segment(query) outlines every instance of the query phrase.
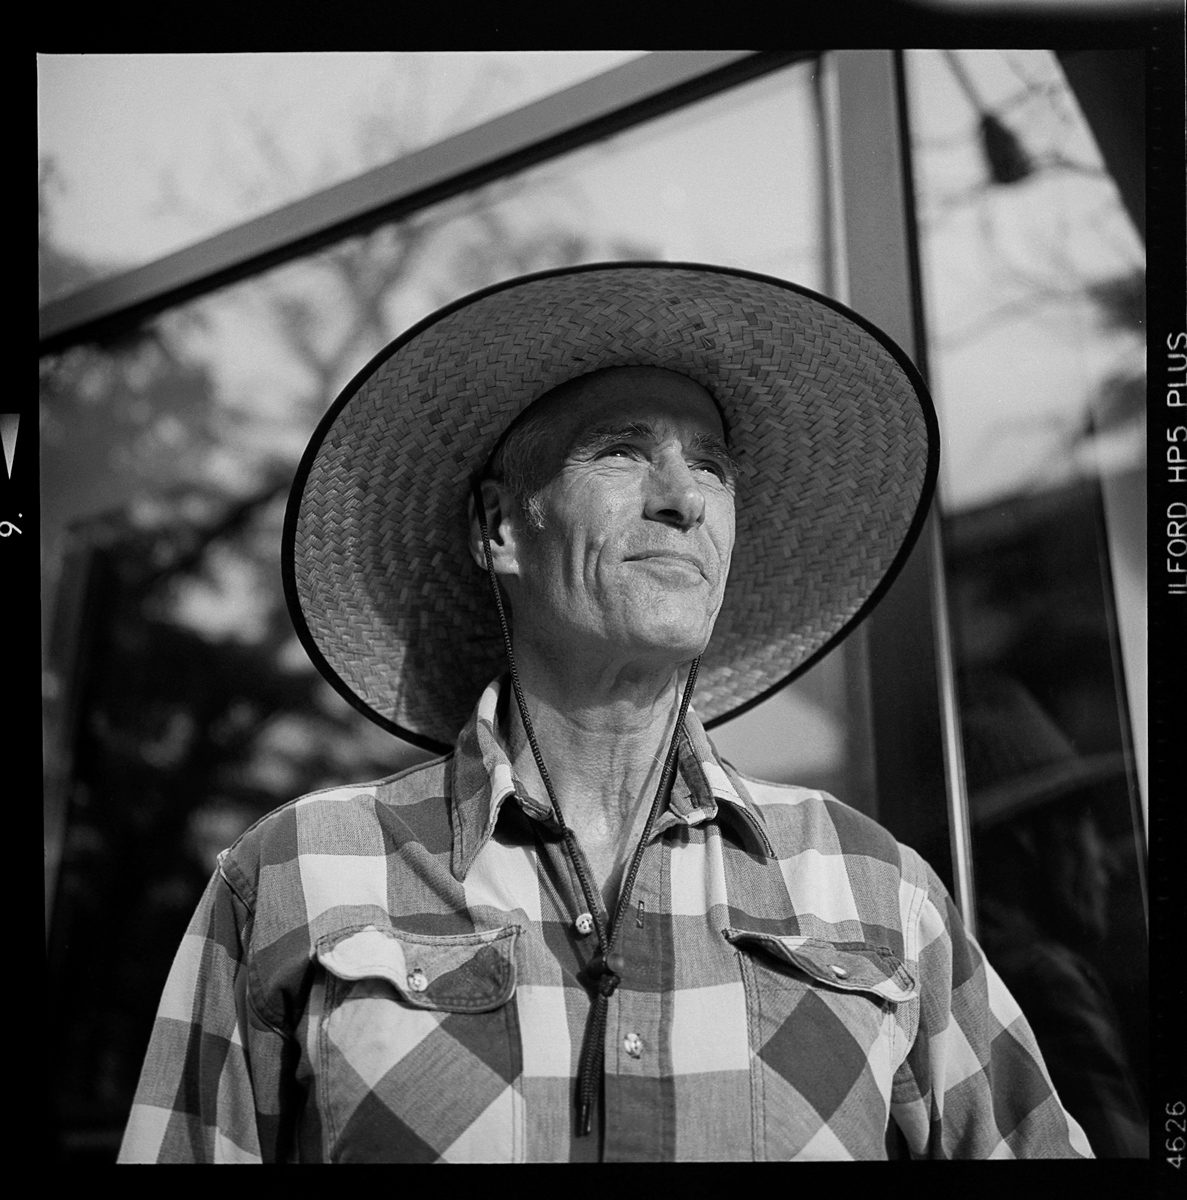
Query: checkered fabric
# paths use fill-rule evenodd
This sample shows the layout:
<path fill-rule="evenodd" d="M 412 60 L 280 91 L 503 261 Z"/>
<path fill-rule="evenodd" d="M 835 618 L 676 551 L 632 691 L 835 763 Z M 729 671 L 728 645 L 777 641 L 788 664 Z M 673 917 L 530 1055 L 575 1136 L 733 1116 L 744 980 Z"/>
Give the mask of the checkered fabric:
<path fill-rule="evenodd" d="M 871 820 L 821 792 L 745 779 L 718 758 L 691 712 L 680 744 L 678 778 L 645 853 L 621 939 L 622 982 L 610 999 L 599 1127 L 586 1139 L 574 1136 L 574 1081 L 593 990 L 585 972 L 597 939 L 581 932 L 582 895 L 547 805 L 519 786 L 494 722 L 503 682 L 488 687 L 452 755 L 380 782 L 312 793 L 267 815 L 222 855 L 168 978 L 121 1152 L 120 1161 L 460 1161 L 885 1159 L 887 1130 L 895 1121 L 915 1156 L 945 1158 L 1092 1157 L 1083 1133 L 1058 1101 L 1026 1020 L 973 941 L 932 869 Z"/>

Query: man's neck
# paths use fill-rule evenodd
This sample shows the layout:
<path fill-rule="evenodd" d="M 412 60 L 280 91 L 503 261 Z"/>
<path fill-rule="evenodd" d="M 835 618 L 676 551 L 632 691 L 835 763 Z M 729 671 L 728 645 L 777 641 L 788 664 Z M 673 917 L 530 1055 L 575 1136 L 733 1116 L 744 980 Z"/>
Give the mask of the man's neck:
<path fill-rule="evenodd" d="M 566 824 L 575 832 L 611 908 L 624 868 L 640 838 L 659 782 L 678 711 L 682 671 L 578 670 L 574 662 L 559 679 L 557 670 L 541 671 L 529 656 L 517 658 L 520 680 L 536 740 Z M 507 708 L 508 743 L 516 776 L 542 801 L 547 794 L 513 698 Z"/>

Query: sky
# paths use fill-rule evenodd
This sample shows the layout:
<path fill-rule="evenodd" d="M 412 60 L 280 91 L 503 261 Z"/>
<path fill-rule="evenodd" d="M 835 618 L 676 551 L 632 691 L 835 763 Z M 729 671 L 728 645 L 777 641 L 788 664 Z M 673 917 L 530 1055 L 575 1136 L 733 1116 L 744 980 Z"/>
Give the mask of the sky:
<path fill-rule="evenodd" d="M 343 134 L 363 114 L 399 110 L 405 152 L 638 56 L 636 51 L 562 53 L 107 55 L 39 56 L 39 150 L 55 162 L 61 187 L 51 196 L 54 233 L 58 243 L 114 270 L 137 266 L 308 192 L 311 178 L 326 185 L 385 161 L 385 142 L 363 149 Z M 1105 182 L 1068 171 L 976 205 L 955 205 L 932 223 L 924 244 L 931 277 L 933 326 L 949 343 L 947 361 L 969 399 L 951 433 L 944 485 L 951 505 L 964 506 L 1012 489 L 1026 473 L 1041 470 L 1051 445 L 1040 429 L 1068 402 L 1065 394 L 1029 386 L 1037 371 L 1050 370 L 1053 338 L 1061 344 L 1061 374 L 1083 393 L 1126 349 L 1099 335 L 1072 302 L 1000 331 L 1009 352 L 994 356 L 993 378 L 966 362 L 984 362 L 996 304 L 1019 288 L 1049 291 L 1070 277 L 1100 277 L 1141 263 L 1140 245 Z M 785 85 L 770 81 L 750 86 L 743 104 L 706 106 L 660 123 L 662 134 L 633 134 L 572 157 L 559 169 L 580 199 L 578 217 L 588 228 L 656 245 L 657 256 L 729 263 L 786 275 L 810 287 L 821 284 L 812 244 L 818 215 L 812 208 L 814 137 L 806 95 L 787 104 Z M 1078 163 L 1099 166 L 1099 156 L 1067 97 L 1042 98 L 1054 77 L 1049 55 L 966 51 L 956 69 L 938 51 L 913 55 L 910 77 L 925 149 L 920 168 L 933 196 L 960 195 L 981 169 L 967 135 L 976 114 L 961 75 L 974 81 L 982 102 L 1023 123 L 1028 137 Z M 245 355 L 228 342 L 224 355 L 227 372 L 248 371 Z M 1026 81 L 1041 99 L 1017 99 Z M 1018 269 L 1010 279 L 1000 269 L 1012 257 Z M 274 141 L 266 147 L 251 131 L 267 131 Z M 1054 211 L 1060 245 L 1052 256 Z M 770 138 L 779 123 L 786 127 L 785 139 Z"/>
<path fill-rule="evenodd" d="M 1100 157 L 1049 55 L 1039 52 L 963 52 L 917 51 L 907 57 L 917 147 L 932 380 L 946 440 L 939 496 L 949 511 L 991 503 L 1067 471 L 1066 431 L 1080 421 L 1102 376 L 1133 361 L 1135 340 L 1105 336 L 1076 287 L 1142 267 L 1142 247 L 1100 168 Z M 38 61 L 39 153 L 55 163 L 58 185 L 50 195 L 54 237 L 60 245 L 115 271 L 132 268 L 309 192 L 390 160 L 393 112 L 400 152 L 407 152 L 636 57 L 639 51 L 429 54 L 42 55 Z M 635 240 L 660 258 L 716 261 L 780 275 L 822 288 L 815 122 L 809 71 L 794 68 L 569 156 L 538 171 L 532 186 L 591 234 Z M 223 391 L 282 408 L 291 364 L 272 357 L 253 329 L 231 320 L 212 326 L 208 351 Z M 998 190 L 984 188 L 984 163 L 974 139 L 979 107 L 1000 113 L 1040 163 L 1059 155 L 1071 165 Z M 1123 466 L 1142 454 L 1143 430 L 1131 428 L 1090 454 L 1111 454 Z M 822 754 L 836 755 L 825 725 L 813 732 Z M 370 143 L 346 134 L 361 127 L 375 131 Z M 1145 581 L 1129 581 L 1137 597 Z"/>
<path fill-rule="evenodd" d="M 56 159 L 67 187 L 55 207 L 57 234 L 65 246 L 131 265 L 143 263 L 305 192 L 309 177 L 323 172 L 324 185 L 377 164 L 360 162 L 341 136 L 357 115 L 396 99 L 404 102 L 411 87 L 427 116 L 418 122 L 424 143 L 447 135 L 476 116 L 485 119 L 635 57 L 638 51 L 557 53 L 456 52 L 431 56 L 382 53 L 60 54 L 38 55 L 38 129 L 40 154 Z M 247 117 L 254 125 L 274 132 L 294 168 L 287 195 L 278 173 L 254 203 L 219 167 L 248 149 Z M 161 196 L 166 187 L 198 205 L 196 213 L 163 212 Z M 479 75 L 489 80 L 471 101 L 470 90 Z"/>

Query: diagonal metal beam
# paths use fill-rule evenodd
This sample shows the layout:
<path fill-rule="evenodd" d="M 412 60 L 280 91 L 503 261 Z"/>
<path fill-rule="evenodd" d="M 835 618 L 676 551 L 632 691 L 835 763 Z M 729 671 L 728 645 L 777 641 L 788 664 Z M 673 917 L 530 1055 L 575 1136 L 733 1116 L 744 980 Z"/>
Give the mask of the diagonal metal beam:
<path fill-rule="evenodd" d="M 114 337 L 151 316 L 216 289 L 399 218 L 411 212 L 617 132 L 688 103 L 810 55 L 810 51 L 753 52 L 721 50 L 652 53 L 213 236 L 146 265 L 96 283 L 40 307 L 39 352 L 58 352 L 72 344 Z"/>

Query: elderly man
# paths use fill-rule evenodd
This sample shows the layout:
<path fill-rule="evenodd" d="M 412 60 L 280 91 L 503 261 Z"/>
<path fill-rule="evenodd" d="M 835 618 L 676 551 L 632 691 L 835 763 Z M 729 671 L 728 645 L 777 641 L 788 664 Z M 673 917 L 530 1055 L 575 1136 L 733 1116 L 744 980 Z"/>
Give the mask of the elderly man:
<path fill-rule="evenodd" d="M 124 1161 L 571 1161 L 884 1158 L 892 1123 L 916 1157 L 1090 1156 L 1082 1131 L 1060 1105 L 1023 1016 L 970 937 L 932 869 L 878 825 L 823 793 L 748 779 L 716 755 L 704 728 L 754 703 L 821 656 L 866 613 L 913 543 L 936 477 L 935 420 L 916 373 L 881 333 L 835 303 L 770 277 L 693 265 L 624 263 L 556 271 L 511 281 L 459 301 L 402 335 L 354 380 L 320 425 L 298 473 L 285 530 L 285 582 L 300 637 L 326 678 L 372 720 L 444 756 L 389 779 L 310 794 L 266 816 L 222 856 L 168 980 L 120 1158 Z"/>

